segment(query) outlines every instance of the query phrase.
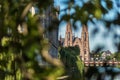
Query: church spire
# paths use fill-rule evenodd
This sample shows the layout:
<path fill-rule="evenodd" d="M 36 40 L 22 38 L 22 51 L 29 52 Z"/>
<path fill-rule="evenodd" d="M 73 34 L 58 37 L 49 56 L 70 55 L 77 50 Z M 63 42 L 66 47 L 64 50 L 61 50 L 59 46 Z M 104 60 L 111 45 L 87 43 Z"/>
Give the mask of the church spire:
<path fill-rule="evenodd" d="M 78 38 L 76 38 L 72 36 L 76 36 L 72 34 L 72 30 L 70 22 L 68 22 L 66 28 L 65 38 L 63 46 L 65 47 L 74 46 L 78 46 L 80 50 L 80 57 L 82 61 L 89 61 L 90 60 L 89 49 L 89 36 L 88 29 L 86 25 L 83 25 L 82 29 L 81 38 L 81 39 L 77 37 Z"/>
<path fill-rule="evenodd" d="M 82 47 L 83 47 L 81 51 L 82 57 L 83 55 L 83 60 L 86 61 L 90 60 L 89 59 L 89 38 L 88 29 L 86 25 L 83 25 L 82 30 L 82 35 L 81 33 L 82 37 L 81 35 L 82 43 Z"/>
<path fill-rule="evenodd" d="M 64 47 L 72 46 L 72 39 L 73 41 L 72 30 L 71 24 L 72 23 L 68 22 L 66 28 L 65 39 L 64 43 Z"/>

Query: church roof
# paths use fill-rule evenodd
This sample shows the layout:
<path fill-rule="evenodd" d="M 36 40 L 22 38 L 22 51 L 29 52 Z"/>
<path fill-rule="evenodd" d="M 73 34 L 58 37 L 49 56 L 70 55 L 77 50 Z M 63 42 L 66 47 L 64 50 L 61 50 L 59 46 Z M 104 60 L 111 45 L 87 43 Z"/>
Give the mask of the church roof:
<path fill-rule="evenodd" d="M 77 39 L 81 40 L 81 38 L 75 37 L 73 38 L 73 42 Z"/>

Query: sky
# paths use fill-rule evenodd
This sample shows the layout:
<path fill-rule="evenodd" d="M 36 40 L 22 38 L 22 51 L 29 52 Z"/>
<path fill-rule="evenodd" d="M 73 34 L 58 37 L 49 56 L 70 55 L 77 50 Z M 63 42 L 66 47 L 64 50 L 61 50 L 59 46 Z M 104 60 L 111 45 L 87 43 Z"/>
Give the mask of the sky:
<path fill-rule="evenodd" d="M 114 25 L 110 26 L 113 31 L 110 31 L 105 27 L 104 22 L 98 21 L 97 20 L 95 25 L 90 22 L 88 22 L 88 26 L 89 38 L 90 51 L 95 50 L 98 45 L 101 46 L 103 45 L 104 47 L 105 48 L 101 51 L 109 50 L 113 53 L 117 51 L 116 46 L 115 48 L 114 41 L 115 41 L 119 42 L 120 40 L 120 38 L 114 39 L 113 36 L 114 38 L 114 34 L 116 34 L 120 36 L 120 26 L 118 26 Z M 116 11 L 118 11 L 120 14 L 120 6 L 117 6 L 119 5 L 120 5 L 120 0 L 118 0 L 118 4 L 117 2 L 118 5 L 116 5 L 116 1 L 115 3 L 116 0 L 113 0 L 114 5 L 113 3 L 113 5 L 114 9 L 110 10 L 108 14 L 106 15 L 105 16 L 106 19 L 113 20 L 116 15 Z M 59 26 L 59 36 L 61 35 L 63 39 L 65 36 L 66 26 L 66 22 L 62 21 Z M 73 31 L 76 37 L 81 37 L 81 28 L 82 30 L 81 25 L 78 21 L 76 24 L 78 28 L 77 29 L 76 31 Z M 61 2 L 65 0 L 55 0 L 55 5 L 59 6 L 60 8 L 60 10 L 61 10 L 67 7 L 66 5 L 62 4 L 63 3 Z M 99 31 L 98 30 L 97 34 L 94 35 L 94 38 L 92 34 L 93 32 L 96 28 L 97 27 Z M 61 16 L 65 14 L 65 13 L 63 10 L 61 13 L 60 11 L 59 17 L 59 18 L 63 17 Z M 80 6 L 83 5 L 78 2 L 81 0 L 77 0 L 79 1 L 75 4 L 79 4 Z M 74 10 L 71 10 L 70 13 L 74 12 Z M 105 4 L 103 3 L 101 4 L 105 6 Z M 88 0 L 84 0 L 86 1 Z"/>

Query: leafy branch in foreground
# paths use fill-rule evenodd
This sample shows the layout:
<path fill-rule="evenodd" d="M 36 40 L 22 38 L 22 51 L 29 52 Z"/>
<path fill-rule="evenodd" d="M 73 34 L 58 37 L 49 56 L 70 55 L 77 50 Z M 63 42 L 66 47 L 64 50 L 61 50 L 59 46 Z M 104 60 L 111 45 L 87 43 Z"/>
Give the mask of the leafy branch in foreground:
<path fill-rule="evenodd" d="M 52 1 L 51 0 L 47 0 L 47 3 L 42 1 L 42 0 L 35 1 L 33 0 L 26 0 L 28 1 L 22 0 L 14 0 L 8 1 L 10 0 L 3 0 L 5 1 L 0 0 L 0 26 L 1 24 L 0 31 L 0 50 L 1 60 L 0 69 L 3 71 L 0 71 L 0 79 L 5 80 L 9 79 L 10 80 L 34 80 L 54 80 L 63 73 L 63 66 L 60 60 L 52 58 L 49 54 L 48 52 L 49 48 L 49 40 L 43 37 L 45 30 L 43 26 L 41 24 L 39 19 L 44 10 L 51 5 L 53 5 Z M 30 10 L 32 6 L 33 6 L 38 9 L 38 10 L 37 14 L 33 15 L 31 14 Z M 42 59 L 41 59 L 44 63 L 45 61 L 45 65 L 39 65 L 39 59 L 36 58 L 41 55 Z"/>

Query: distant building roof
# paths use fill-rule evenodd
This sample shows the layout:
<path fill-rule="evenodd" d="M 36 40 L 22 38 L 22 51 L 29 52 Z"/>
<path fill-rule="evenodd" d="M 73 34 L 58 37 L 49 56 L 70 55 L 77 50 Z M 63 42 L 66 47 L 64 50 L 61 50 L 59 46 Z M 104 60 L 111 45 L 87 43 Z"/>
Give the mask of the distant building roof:
<path fill-rule="evenodd" d="M 73 38 L 73 42 L 78 38 L 80 41 L 81 39 L 82 38 L 75 37 Z"/>
<path fill-rule="evenodd" d="M 109 54 L 113 54 L 108 50 L 107 51 L 103 51 L 103 53 Z"/>

